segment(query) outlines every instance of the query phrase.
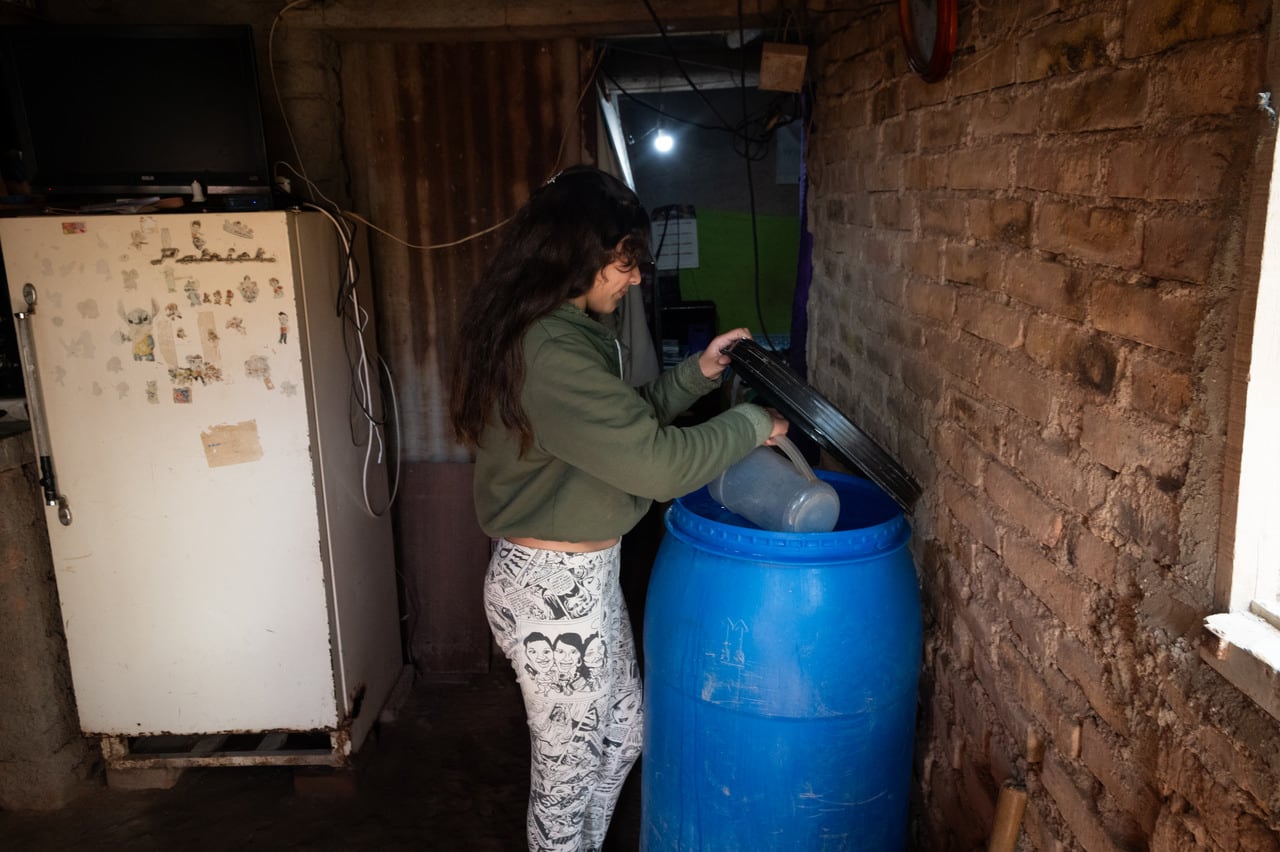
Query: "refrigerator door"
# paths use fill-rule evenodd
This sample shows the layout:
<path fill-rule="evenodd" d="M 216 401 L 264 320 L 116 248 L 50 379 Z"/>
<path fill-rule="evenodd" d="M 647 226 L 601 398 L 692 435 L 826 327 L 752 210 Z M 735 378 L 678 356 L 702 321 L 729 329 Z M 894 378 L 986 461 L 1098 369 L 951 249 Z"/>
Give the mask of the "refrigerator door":
<path fill-rule="evenodd" d="M 46 511 L 78 707 L 84 732 L 131 736 L 251 730 L 333 728 L 338 718 L 311 428 L 297 320 L 297 278 L 287 212 L 141 216 L 63 215 L 0 221 L 0 232 L 11 297 L 21 307 L 23 285 L 32 284 L 37 300 L 28 322 L 37 351 L 54 471 L 73 515 L 70 525 L 59 524 L 56 507 Z"/>

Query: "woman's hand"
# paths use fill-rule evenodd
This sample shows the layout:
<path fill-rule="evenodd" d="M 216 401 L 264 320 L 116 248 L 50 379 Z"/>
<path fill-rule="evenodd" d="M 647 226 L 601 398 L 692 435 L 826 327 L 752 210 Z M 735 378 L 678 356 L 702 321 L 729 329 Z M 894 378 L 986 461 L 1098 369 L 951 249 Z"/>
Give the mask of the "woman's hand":
<path fill-rule="evenodd" d="M 737 328 L 722 334 L 712 339 L 706 348 L 699 356 L 699 366 L 701 371 L 707 379 L 718 380 L 730 363 L 729 355 L 721 353 L 723 349 L 737 340 L 745 338 L 750 339 L 752 333 L 746 328 Z"/>
<path fill-rule="evenodd" d="M 785 436 L 789 428 L 789 422 L 778 412 L 771 408 L 766 408 L 766 410 L 772 418 L 772 430 L 769 438 L 764 441 L 764 444 L 771 446 L 776 445 L 775 439 L 782 436 Z"/>

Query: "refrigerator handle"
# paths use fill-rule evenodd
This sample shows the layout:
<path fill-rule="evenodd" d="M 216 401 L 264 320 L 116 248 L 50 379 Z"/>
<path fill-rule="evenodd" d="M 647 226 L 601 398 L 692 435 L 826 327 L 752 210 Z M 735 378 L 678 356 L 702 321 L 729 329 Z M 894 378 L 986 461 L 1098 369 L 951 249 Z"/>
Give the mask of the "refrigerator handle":
<path fill-rule="evenodd" d="M 31 315 L 35 312 L 37 297 L 35 285 L 28 283 L 23 286 L 23 296 L 29 309 L 14 313 L 16 330 L 22 362 L 24 366 L 28 410 L 40 473 L 39 483 L 43 489 L 46 506 L 58 506 L 58 518 L 61 525 L 68 526 L 72 523 L 72 514 L 65 496 L 59 494 L 57 490 L 46 420 L 44 415 L 43 398 L 36 358 L 36 353 L 29 323 Z"/>

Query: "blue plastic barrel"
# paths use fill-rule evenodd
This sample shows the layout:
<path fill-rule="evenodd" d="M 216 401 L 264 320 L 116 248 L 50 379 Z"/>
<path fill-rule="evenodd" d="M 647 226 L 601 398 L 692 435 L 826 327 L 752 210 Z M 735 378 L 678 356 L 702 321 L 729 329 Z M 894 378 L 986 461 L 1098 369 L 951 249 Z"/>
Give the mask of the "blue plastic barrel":
<path fill-rule="evenodd" d="M 902 850 L 905 845 L 921 640 L 920 600 L 916 576 L 907 546 L 911 532 L 899 508 L 874 483 L 821 470 L 841 498 L 841 515 L 832 533 L 787 533 L 763 531 L 718 505 L 704 489 L 675 501 L 666 514 L 667 532 L 656 559 L 646 600 L 644 630 L 646 720 L 642 766 L 642 849 L 762 852 L 766 850 Z"/>

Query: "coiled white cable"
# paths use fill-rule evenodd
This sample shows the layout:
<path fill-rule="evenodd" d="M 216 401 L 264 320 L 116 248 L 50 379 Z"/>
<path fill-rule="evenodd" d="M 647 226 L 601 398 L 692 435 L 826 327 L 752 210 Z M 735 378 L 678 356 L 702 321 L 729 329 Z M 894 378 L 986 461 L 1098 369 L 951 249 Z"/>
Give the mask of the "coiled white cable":
<path fill-rule="evenodd" d="M 386 416 L 381 423 L 372 412 L 374 392 L 364 334 L 370 319 L 369 313 L 360 305 L 355 281 L 357 272 L 353 256 L 351 239 L 342 223 L 327 210 L 317 204 L 305 203 L 305 207 L 316 210 L 327 217 L 337 232 L 347 259 L 347 280 L 351 282 L 347 296 L 351 306 L 349 315 L 344 311 L 344 320 L 351 323 L 358 346 L 358 356 L 353 366 L 353 392 L 367 424 L 367 434 L 362 475 L 362 496 L 366 512 L 373 517 L 381 517 L 391 508 L 397 496 L 401 469 L 401 458 L 397 447 L 395 453 L 394 476 L 391 480 L 387 504 L 377 511 L 373 507 L 369 491 L 369 483 L 372 465 L 384 465 L 384 452 L 387 448 L 383 432 Z M 393 376 L 384 359 L 375 351 L 375 356 L 386 378 L 390 405 L 383 408 L 389 413 L 395 434 L 399 435 L 398 403 Z M 376 461 L 372 458 L 375 441 L 378 447 Z"/>

